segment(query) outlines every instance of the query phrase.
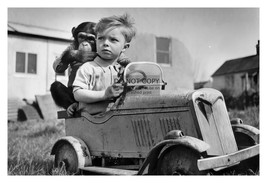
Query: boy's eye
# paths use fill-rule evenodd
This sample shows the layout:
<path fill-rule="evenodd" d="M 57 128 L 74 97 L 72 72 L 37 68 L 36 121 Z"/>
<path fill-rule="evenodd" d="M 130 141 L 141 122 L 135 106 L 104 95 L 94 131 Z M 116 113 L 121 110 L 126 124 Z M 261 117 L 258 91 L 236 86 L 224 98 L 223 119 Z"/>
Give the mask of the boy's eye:
<path fill-rule="evenodd" d="M 111 41 L 114 42 L 119 41 L 115 38 L 111 38 Z"/>
<path fill-rule="evenodd" d="M 103 37 L 99 37 L 96 39 L 100 40 L 103 40 Z"/>

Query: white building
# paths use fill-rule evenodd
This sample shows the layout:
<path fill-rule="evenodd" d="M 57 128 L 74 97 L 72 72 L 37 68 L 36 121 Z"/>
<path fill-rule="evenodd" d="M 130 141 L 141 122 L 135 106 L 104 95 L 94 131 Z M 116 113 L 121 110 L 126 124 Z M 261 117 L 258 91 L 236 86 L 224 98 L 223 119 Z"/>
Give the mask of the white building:
<path fill-rule="evenodd" d="M 21 98 L 34 99 L 34 95 L 40 95 L 45 94 L 49 91 L 50 85 L 55 79 L 55 72 L 53 71 L 52 64 L 56 57 L 69 45 L 71 36 L 70 33 L 63 32 L 24 25 L 20 24 L 8 23 L 8 98 L 11 99 L 16 99 L 14 98 L 23 99 Z M 68 79 L 66 76 L 64 78 Z"/>

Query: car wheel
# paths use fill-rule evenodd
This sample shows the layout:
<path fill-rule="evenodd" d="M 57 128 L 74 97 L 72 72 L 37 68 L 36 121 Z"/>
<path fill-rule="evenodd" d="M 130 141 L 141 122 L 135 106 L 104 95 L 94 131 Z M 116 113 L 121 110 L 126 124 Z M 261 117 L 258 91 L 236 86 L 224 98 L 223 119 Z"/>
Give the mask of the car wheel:
<path fill-rule="evenodd" d="M 57 150 L 55 154 L 55 167 L 62 168 L 60 167 L 65 166 L 67 173 L 72 174 L 77 174 L 79 173 L 78 164 L 78 158 L 75 150 L 69 143 L 65 143 L 61 145 L 57 148 Z"/>
<path fill-rule="evenodd" d="M 207 173 L 203 171 L 199 171 L 197 165 L 197 160 L 201 158 L 200 154 L 197 152 L 187 147 L 181 146 L 173 146 L 175 147 L 171 147 L 164 151 L 160 157 L 159 161 L 157 165 L 157 174 L 162 175 L 198 175 L 205 174 Z"/>

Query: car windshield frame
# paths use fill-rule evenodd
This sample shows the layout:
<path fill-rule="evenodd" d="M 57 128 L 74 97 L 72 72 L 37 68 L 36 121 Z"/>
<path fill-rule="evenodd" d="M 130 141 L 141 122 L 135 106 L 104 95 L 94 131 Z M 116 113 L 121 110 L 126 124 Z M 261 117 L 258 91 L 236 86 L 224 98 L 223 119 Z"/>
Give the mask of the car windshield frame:
<path fill-rule="evenodd" d="M 125 71 L 123 77 L 123 82 L 128 84 L 126 85 L 129 86 L 149 86 L 147 85 L 152 86 L 162 86 L 162 89 L 164 89 L 164 86 L 168 83 L 164 82 L 163 75 L 163 71 L 161 67 L 156 63 L 150 62 L 131 62 L 133 63 L 129 63 L 125 68 Z M 127 74 L 128 74 L 130 70 L 129 68 L 133 67 L 135 65 L 151 65 L 158 68 L 159 74 L 158 72 L 159 78 L 159 82 L 155 83 L 149 83 L 151 84 L 143 83 L 128 83 L 127 80 Z"/>

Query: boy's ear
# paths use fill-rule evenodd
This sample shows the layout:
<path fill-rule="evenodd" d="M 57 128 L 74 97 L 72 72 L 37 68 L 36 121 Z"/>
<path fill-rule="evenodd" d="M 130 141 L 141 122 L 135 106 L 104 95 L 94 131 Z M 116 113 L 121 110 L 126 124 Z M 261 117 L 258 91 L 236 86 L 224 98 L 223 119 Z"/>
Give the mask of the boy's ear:
<path fill-rule="evenodd" d="M 122 51 L 124 52 L 124 51 L 130 47 L 130 43 L 126 43 L 124 46 Z"/>

